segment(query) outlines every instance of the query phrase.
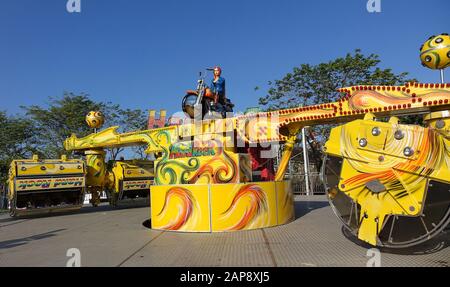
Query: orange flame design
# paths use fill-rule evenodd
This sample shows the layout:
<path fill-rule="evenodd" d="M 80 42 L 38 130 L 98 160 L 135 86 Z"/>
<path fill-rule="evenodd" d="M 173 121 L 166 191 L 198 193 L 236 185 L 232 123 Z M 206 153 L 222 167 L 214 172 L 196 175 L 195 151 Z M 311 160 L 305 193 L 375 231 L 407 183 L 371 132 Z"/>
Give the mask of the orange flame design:
<path fill-rule="evenodd" d="M 196 183 L 201 176 L 207 176 L 213 184 L 220 183 L 232 183 L 237 181 L 237 165 L 229 156 L 220 146 L 218 153 L 212 158 L 200 167 L 193 176 L 189 179 L 189 183 L 192 184 Z M 213 163 L 218 163 L 224 164 L 215 170 L 214 169 Z M 231 174 L 231 177 L 227 180 L 226 176 Z M 221 177 L 224 173 L 225 177 Z"/>
<path fill-rule="evenodd" d="M 362 109 L 370 107 L 374 104 L 379 105 L 385 106 L 403 104 L 407 104 L 411 102 L 412 97 L 407 94 L 396 95 L 382 92 L 370 91 L 358 91 L 353 94 L 349 100 L 349 105 L 352 110 L 358 109 Z M 424 100 L 424 101 L 444 99 L 448 98 L 448 96 L 440 92 L 429 92 L 416 95 Z"/>
<path fill-rule="evenodd" d="M 161 210 L 156 216 L 159 216 L 167 211 L 166 208 L 169 202 L 173 197 L 177 197 L 181 199 L 182 203 L 179 215 L 173 220 L 165 226 L 161 227 L 161 229 L 172 230 L 178 230 L 188 221 L 191 216 L 193 212 L 194 200 L 192 195 L 189 190 L 179 187 L 173 187 L 167 191 L 164 204 Z"/>
<path fill-rule="evenodd" d="M 266 197 L 262 189 L 258 185 L 251 184 L 241 187 L 234 197 L 228 209 L 221 214 L 224 215 L 228 215 L 232 213 L 235 209 L 239 200 L 248 195 L 251 199 L 250 206 L 246 208 L 245 212 L 239 221 L 234 225 L 226 229 L 229 230 L 241 230 L 254 220 L 260 213 L 267 210 L 267 202 Z"/>
<path fill-rule="evenodd" d="M 392 181 L 396 179 L 396 174 L 415 173 L 426 174 L 432 172 L 432 168 L 439 159 L 438 155 L 440 152 L 439 143 L 434 141 L 433 132 L 430 128 L 427 132 L 424 133 L 424 137 L 420 144 L 419 149 L 421 152 L 416 160 L 408 161 L 400 163 L 387 170 L 375 173 L 363 173 L 350 178 L 344 181 L 344 184 L 356 185 L 376 179 L 378 179 L 387 182 Z"/>

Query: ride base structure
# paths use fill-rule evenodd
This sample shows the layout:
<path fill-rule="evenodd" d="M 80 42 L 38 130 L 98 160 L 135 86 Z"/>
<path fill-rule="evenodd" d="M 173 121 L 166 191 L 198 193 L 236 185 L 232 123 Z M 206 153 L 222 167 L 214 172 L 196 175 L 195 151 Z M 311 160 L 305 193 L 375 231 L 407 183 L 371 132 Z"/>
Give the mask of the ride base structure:
<path fill-rule="evenodd" d="M 291 186 L 285 175 L 297 136 L 304 127 L 322 124 L 340 124 L 332 129 L 323 151 L 325 155 L 322 176 L 330 203 L 338 218 L 359 239 L 372 245 L 402 248 L 422 243 L 432 238 L 445 228 L 450 221 L 450 83 L 429 84 L 408 83 L 402 86 L 356 86 L 339 89 L 343 97 L 335 102 L 231 117 L 195 120 L 190 118 L 181 124 L 127 133 L 117 133 L 118 127 L 111 127 L 80 138 L 73 134 L 64 143 L 65 150 L 84 154 L 84 160 L 44 160 L 14 161 L 11 166 L 9 181 L 9 196 L 12 214 L 34 210 L 35 206 L 25 203 L 40 194 L 60 195 L 43 199 L 61 203 L 62 194 L 73 192 L 72 198 L 77 198 L 85 192 L 111 191 L 116 204 L 126 198 L 145 198 L 147 205 L 150 192 L 151 228 L 184 232 L 218 232 L 254 229 L 286 224 L 294 220 L 294 204 Z M 156 155 L 156 161 L 118 161 L 109 169 L 105 161 L 105 148 L 146 145 L 146 153 Z M 398 116 L 423 114 L 426 126 L 400 124 Z M 264 164 L 278 146 L 282 147 L 282 155 L 276 170 Z M 91 126 L 102 122 L 102 117 L 94 113 L 90 118 Z"/>

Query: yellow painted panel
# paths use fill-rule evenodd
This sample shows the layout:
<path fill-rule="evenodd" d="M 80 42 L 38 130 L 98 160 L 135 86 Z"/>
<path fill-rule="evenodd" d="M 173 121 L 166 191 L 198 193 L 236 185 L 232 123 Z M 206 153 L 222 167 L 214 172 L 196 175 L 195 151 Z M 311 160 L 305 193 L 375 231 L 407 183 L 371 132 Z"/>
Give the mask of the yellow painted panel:
<path fill-rule="evenodd" d="M 277 196 L 278 218 L 278 224 L 285 224 L 290 222 L 294 220 L 295 218 L 294 204 L 294 200 L 291 183 L 290 181 L 284 181 L 280 182 L 275 182 L 276 186 Z"/>
<path fill-rule="evenodd" d="M 151 218 L 152 228 L 157 229 L 191 232 L 210 232 L 210 226 L 209 193 L 208 185 L 167 185 L 163 186 L 151 186 Z"/>
<path fill-rule="evenodd" d="M 277 224 L 277 211 L 275 182 L 256 182 L 258 183 L 236 184 L 219 184 L 211 186 L 211 209 L 212 227 L 213 231 L 225 231 L 244 230 L 274 226 Z"/>
<path fill-rule="evenodd" d="M 424 207 L 425 198 L 428 180 L 434 179 L 445 182 L 450 182 L 449 164 L 450 155 L 448 141 L 438 129 L 424 128 L 420 126 L 404 125 L 399 124 L 394 120 L 387 122 L 381 122 L 369 120 L 357 120 L 333 129 L 329 140 L 326 145 L 327 153 L 343 157 L 342 170 L 340 174 L 338 188 L 353 200 L 361 206 L 360 215 L 360 226 L 358 232 L 358 238 L 376 246 L 378 235 L 381 231 L 387 217 L 392 215 L 407 216 L 420 216 Z M 383 188 L 378 192 L 371 189 L 374 184 Z M 404 154 L 406 148 L 413 151 L 411 155 Z M 361 143 L 360 139 L 367 140 Z"/>
<path fill-rule="evenodd" d="M 19 161 L 14 161 L 13 164 L 16 163 L 17 172 L 17 176 L 25 176 L 48 175 L 52 175 L 59 174 L 57 175 L 72 174 L 80 174 L 84 173 L 84 165 L 82 161 L 78 160 L 63 161 L 55 160 L 44 160 L 40 161 L 26 160 Z"/>

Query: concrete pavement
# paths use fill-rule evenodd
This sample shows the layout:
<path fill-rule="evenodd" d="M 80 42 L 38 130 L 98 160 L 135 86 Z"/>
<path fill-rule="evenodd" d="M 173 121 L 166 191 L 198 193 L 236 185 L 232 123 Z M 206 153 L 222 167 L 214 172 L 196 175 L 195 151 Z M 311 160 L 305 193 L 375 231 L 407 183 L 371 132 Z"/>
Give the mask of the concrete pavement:
<path fill-rule="evenodd" d="M 97 208 L 87 207 L 76 213 L 28 219 L 10 219 L 7 214 L 0 214 L 0 266 L 65 266 L 68 260 L 67 249 L 78 248 L 81 252 L 81 266 L 327 266 L 365 266 L 368 260 L 367 251 L 371 247 L 360 243 L 345 232 L 329 206 L 325 196 L 296 196 L 296 221 L 286 225 L 259 230 L 209 234 L 168 232 L 150 230 L 144 226 L 144 222 L 149 219 L 150 208 L 114 209 L 108 206 L 101 206 Z M 381 254 L 381 266 L 450 266 L 450 231 L 445 233 L 423 246 L 402 250 L 387 250 Z"/>

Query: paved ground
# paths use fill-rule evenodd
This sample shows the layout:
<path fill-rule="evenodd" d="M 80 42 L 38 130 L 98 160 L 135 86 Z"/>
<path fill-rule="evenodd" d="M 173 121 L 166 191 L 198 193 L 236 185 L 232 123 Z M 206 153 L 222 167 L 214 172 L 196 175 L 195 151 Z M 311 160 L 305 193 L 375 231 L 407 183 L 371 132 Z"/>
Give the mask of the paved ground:
<path fill-rule="evenodd" d="M 282 226 L 261 230 L 208 234 L 194 234 L 154 231 L 142 225 L 149 215 L 149 208 L 140 208 L 115 210 L 106 205 L 95 209 L 88 207 L 77 213 L 65 215 L 28 219 L 12 220 L 5 214 L 0 215 L 0 266 L 65 266 L 68 259 L 66 253 L 69 248 L 78 248 L 81 253 L 81 266 L 361 266 L 365 266 L 369 258 L 366 254 L 369 247 L 359 244 L 342 230 L 341 226 L 328 204 L 324 196 L 296 196 L 296 220 L 292 223 Z M 394 252 L 390 251 L 381 253 L 381 266 L 450 266 L 450 232 L 447 232 L 423 247 Z"/>

